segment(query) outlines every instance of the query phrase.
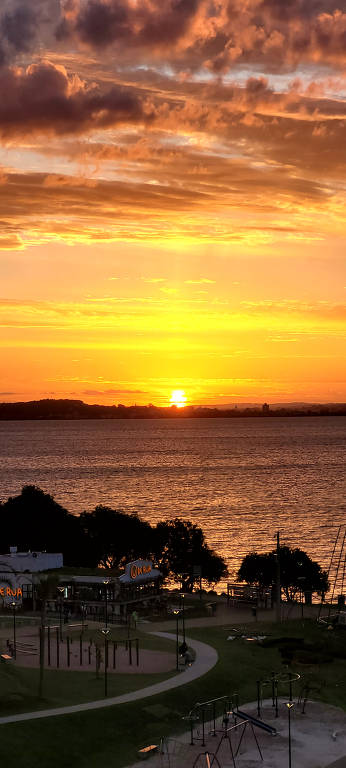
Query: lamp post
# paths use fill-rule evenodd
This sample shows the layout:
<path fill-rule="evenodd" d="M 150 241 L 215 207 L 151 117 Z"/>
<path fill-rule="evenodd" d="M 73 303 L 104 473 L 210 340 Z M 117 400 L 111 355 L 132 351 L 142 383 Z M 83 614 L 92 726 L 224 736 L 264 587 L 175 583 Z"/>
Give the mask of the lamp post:
<path fill-rule="evenodd" d="M 172 611 L 176 617 L 176 669 L 178 672 L 179 666 L 179 621 L 180 609 L 176 609 Z"/>
<path fill-rule="evenodd" d="M 183 641 L 185 647 L 186 638 L 185 637 L 185 595 L 186 594 L 182 593 L 180 595 L 181 600 L 182 616 L 182 621 L 183 637 Z"/>
<path fill-rule="evenodd" d="M 101 631 L 104 636 L 104 694 L 105 698 L 107 697 L 108 693 L 108 680 L 107 676 L 108 666 L 108 637 L 110 632 L 109 628 L 105 627 L 105 628 L 101 630 Z"/>
<path fill-rule="evenodd" d="M 13 656 L 16 661 L 16 604 L 14 601 L 10 603 L 13 613 Z"/>
<path fill-rule="evenodd" d="M 290 701 L 286 703 L 286 705 L 288 709 L 288 734 L 289 754 L 289 768 L 291 768 L 292 764 L 291 745 L 291 710 L 295 704 L 291 701 Z"/>
<path fill-rule="evenodd" d="M 85 618 L 86 606 L 84 601 L 81 602 L 82 621 L 82 634 L 84 631 L 84 624 Z"/>
<path fill-rule="evenodd" d="M 107 629 L 108 625 L 108 590 L 107 588 L 110 582 L 110 580 L 106 579 L 108 580 L 104 580 L 103 583 L 105 587 L 105 626 Z"/>
<path fill-rule="evenodd" d="M 60 594 L 59 605 L 59 626 L 60 632 L 59 630 L 60 637 L 60 641 L 64 640 L 63 639 L 62 624 L 62 614 L 63 608 L 64 590 L 65 590 L 64 586 L 58 586 L 57 589 L 58 590 Z"/>

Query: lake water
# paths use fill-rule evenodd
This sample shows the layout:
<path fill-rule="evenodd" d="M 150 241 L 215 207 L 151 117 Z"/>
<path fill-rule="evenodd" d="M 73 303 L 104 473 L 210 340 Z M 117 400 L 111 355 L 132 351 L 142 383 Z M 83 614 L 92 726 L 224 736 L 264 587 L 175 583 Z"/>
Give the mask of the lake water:
<path fill-rule="evenodd" d="M 345 465 L 346 417 L 332 417 L 236 419 L 63 421 L 0 422 L 0 491 L 2 502 L 10 495 L 17 495 L 24 484 L 34 484 L 51 494 L 70 511 L 77 513 L 104 504 L 129 512 L 136 512 L 153 524 L 160 520 L 181 516 L 202 526 L 209 544 L 225 557 L 232 579 L 245 554 L 253 550 L 266 551 L 273 548 L 275 532 L 280 529 L 282 543 L 303 548 L 326 568 L 338 527 L 345 522 Z"/>

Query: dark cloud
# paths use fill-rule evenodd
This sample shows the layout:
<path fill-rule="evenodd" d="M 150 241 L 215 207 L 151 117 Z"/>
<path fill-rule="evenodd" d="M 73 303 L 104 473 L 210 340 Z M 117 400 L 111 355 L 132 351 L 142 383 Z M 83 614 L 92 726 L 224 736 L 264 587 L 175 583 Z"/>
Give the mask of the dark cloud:
<path fill-rule="evenodd" d="M 72 20 L 65 17 L 58 26 L 57 37 L 61 39 L 73 34 L 83 42 L 95 47 L 108 46 L 116 42 L 123 46 L 146 47 L 155 46 L 161 48 L 169 43 L 175 43 L 186 34 L 199 9 L 200 0 L 154 0 L 150 3 L 139 3 L 135 6 L 123 0 L 89 0 L 86 4 L 82 4 L 78 13 L 73 15 Z"/>
<path fill-rule="evenodd" d="M 1 37 L 5 39 L 16 51 L 20 52 L 29 50 L 37 32 L 38 18 L 37 10 L 24 5 L 19 5 L 11 12 L 5 13 L 0 22 L 0 31 Z"/>
<path fill-rule="evenodd" d="M 130 34 L 129 17 L 129 13 L 126 4 L 119 2 L 107 4 L 98 0 L 91 0 L 86 7 L 82 9 L 77 19 L 75 28 L 77 33 L 82 40 L 96 46 L 102 46 L 111 44 L 115 40 Z"/>
<path fill-rule="evenodd" d="M 64 13 L 57 34 L 60 39 L 69 36 L 82 43 L 98 49 L 115 45 L 118 53 L 124 60 L 129 60 L 135 49 L 145 63 L 160 58 L 174 66 L 196 69 L 203 65 L 216 72 L 229 70 L 236 64 L 261 66 L 265 71 L 293 70 L 299 62 L 325 60 L 329 63 L 341 63 L 345 61 L 346 16 L 339 0 L 250 0 L 246 4 L 241 0 L 155 0 L 133 3 L 128 0 L 87 0 Z"/>
<path fill-rule="evenodd" d="M 70 79 L 63 67 L 59 67 L 47 62 L 30 65 L 26 70 L 6 68 L 0 71 L 0 133 L 5 137 L 37 131 L 47 131 L 57 134 L 76 133 L 115 125 L 124 121 L 135 122 L 145 118 L 141 101 L 137 95 L 130 89 L 118 86 L 102 91 L 96 86 L 88 87 L 77 79 Z"/>

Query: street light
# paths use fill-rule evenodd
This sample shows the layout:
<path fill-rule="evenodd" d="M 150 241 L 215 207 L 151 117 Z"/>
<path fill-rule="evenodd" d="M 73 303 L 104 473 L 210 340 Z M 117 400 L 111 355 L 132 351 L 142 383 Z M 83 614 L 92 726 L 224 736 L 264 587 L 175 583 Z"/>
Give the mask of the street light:
<path fill-rule="evenodd" d="M 286 705 L 288 709 L 288 732 L 289 752 L 289 768 L 291 768 L 292 763 L 291 758 L 291 710 L 295 704 L 291 701 L 290 701 L 286 703 Z"/>
<path fill-rule="evenodd" d="M 58 590 L 60 594 L 59 607 L 59 616 L 60 634 L 60 638 L 61 642 L 63 640 L 62 623 L 62 618 L 63 602 L 65 586 L 58 586 L 57 589 Z"/>
<path fill-rule="evenodd" d="M 182 618 L 183 638 L 183 642 L 185 648 L 186 639 L 185 638 L 185 595 L 186 594 L 182 593 L 180 595 L 181 600 L 182 612 Z"/>
<path fill-rule="evenodd" d="M 11 601 L 10 605 L 13 611 L 13 656 L 16 661 L 16 611 L 16 603 Z"/>
<path fill-rule="evenodd" d="M 107 629 L 108 625 L 108 592 L 107 588 L 111 580 L 107 579 L 103 581 L 103 583 L 105 586 L 105 626 Z"/>
<path fill-rule="evenodd" d="M 110 631 L 109 627 L 108 629 L 106 626 L 103 630 L 102 628 L 101 631 L 104 636 L 105 645 L 104 646 L 104 694 L 105 698 L 107 697 L 108 693 L 107 677 L 108 665 L 108 638 Z"/>
<path fill-rule="evenodd" d="M 84 625 L 86 610 L 86 605 L 84 601 L 81 602 L 82 621 L 82 634 L 84 631 Z"/>
<path fill-rule="evenodd" d="M 176 617 L 176 670 L 179 670 L 179 621 L 180 609 L 175 609 L 174 608 L 173 613 Z"/>

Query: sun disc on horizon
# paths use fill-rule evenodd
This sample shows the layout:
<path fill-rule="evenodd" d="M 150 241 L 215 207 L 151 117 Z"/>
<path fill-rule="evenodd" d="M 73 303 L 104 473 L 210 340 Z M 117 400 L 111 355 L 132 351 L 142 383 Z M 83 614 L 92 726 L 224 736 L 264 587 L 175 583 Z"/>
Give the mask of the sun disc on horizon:
<path fill-rule="evenodd" d="M 172 391 L 170 401 L 170 405 L 174 405 L 178 408 L 184 407 L 186 405 L 187 399 L 186 395 L 184 391 L 185 390 L 178 389 Z"/>

